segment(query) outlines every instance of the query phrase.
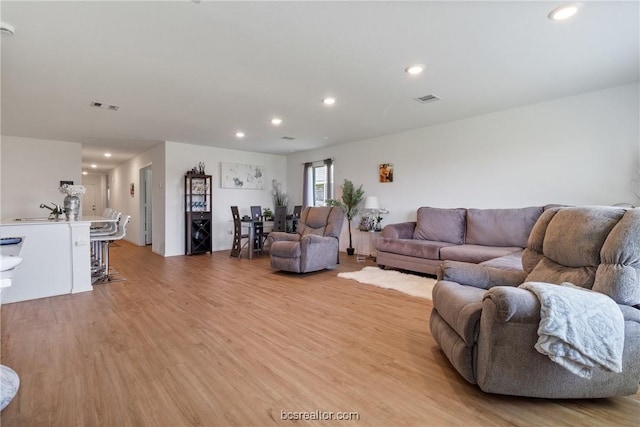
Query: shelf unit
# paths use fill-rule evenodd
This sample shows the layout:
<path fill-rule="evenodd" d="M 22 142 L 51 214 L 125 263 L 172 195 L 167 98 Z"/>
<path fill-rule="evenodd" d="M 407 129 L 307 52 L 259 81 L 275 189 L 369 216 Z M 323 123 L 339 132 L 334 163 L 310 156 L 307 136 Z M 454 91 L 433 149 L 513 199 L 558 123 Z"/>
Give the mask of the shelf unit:
<path fill-rule="evenodd" d="M 201 174 L 185 174 L 185 224 L 186 228 L 185 233 L 185 251 L 187 255 L 193 255 L 212 251 L 212 176 Z"/>

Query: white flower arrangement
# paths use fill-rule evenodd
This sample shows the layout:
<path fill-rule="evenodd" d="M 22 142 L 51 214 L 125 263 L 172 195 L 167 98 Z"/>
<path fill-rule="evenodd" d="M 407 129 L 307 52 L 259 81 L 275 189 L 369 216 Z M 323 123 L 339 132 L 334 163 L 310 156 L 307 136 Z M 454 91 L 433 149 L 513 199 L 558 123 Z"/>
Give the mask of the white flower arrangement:
<path fill-rule="evenodd" d="M 86 190 L 84 186 L 80 185 L 75 185 L 65 184 L 58 188 L 60 192 L 69 196 L 81 196 L 85 194 Z"/>

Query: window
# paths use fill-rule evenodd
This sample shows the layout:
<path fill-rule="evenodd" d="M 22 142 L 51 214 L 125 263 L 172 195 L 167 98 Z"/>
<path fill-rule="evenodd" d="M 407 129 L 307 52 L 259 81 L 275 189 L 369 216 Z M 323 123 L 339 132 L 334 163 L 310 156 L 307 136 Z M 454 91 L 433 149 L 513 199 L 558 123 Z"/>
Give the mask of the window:
<path fill-rule="evenodd" d="M 314 195 L 314 201 L 313 206 L 325 206 L 327 197 L 326 172 L 326 165 L 313 167 L 313 173 Z"/>
<path fill-rule="evenodd" d="M 326 201 L 333 198 L 333 162 L 330 158 L 323 161 L 311 163 L 305 163 L 304 174 L 304 188 L 303 192 L 304 206 L 326 206 Z"/>

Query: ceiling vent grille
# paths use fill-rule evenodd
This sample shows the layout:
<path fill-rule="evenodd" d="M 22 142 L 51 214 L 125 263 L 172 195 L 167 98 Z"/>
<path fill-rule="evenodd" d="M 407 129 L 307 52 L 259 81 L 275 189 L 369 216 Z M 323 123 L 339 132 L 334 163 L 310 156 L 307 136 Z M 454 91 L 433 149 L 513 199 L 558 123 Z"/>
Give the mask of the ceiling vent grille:
<path fill-rule="evenodd" d="M 284 137 L 281 137 L 281 139 L 290 141 L 295 139 L 295 137 L 286 136 L 282 136 Z"/>
<path fill-rule="evenodd" d="M 413 99 L 417 101 L 417 102 L 424 103 L 424 104 L 432 102 L 439 101 L 441 98 L 434 94 L 429 94 L 421 97 L 415 98 Z"/>
<path fill-rule="evenodd" d="M 108 110 L 117 111 L 120 107 L 121 106 L 110 104 L 105 103 L 101 102 L 93 101 L 90 104 L 90 106 L 94 107 Z"/>

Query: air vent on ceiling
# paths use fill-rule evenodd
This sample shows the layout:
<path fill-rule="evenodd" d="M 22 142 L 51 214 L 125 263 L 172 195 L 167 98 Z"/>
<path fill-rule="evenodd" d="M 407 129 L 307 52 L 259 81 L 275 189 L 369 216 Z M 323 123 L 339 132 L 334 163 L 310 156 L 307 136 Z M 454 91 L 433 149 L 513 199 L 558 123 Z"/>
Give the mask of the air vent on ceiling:
<path fill-rule="evenodd" d="M 295 137 L 285 136 L 284 136 L 280 138 L 284 140 L 288 140 L 290 141 L 295 139 Z"/>
<path fill-rule="evenodd" d="M 428 103 L 440 100 L 440 99 L 437 95 L 433 94 L 429 94 L 421 97 L 415 98 L 413 98 L 417 101 L 421 103 Z"/>
<path fill-rule="evenodd" d="M 120 108 L 120 106 L 111 104 L 103 103 L 104 102 L 91 101 L 90 106 L 98 108 L 116 111 Z"/>

